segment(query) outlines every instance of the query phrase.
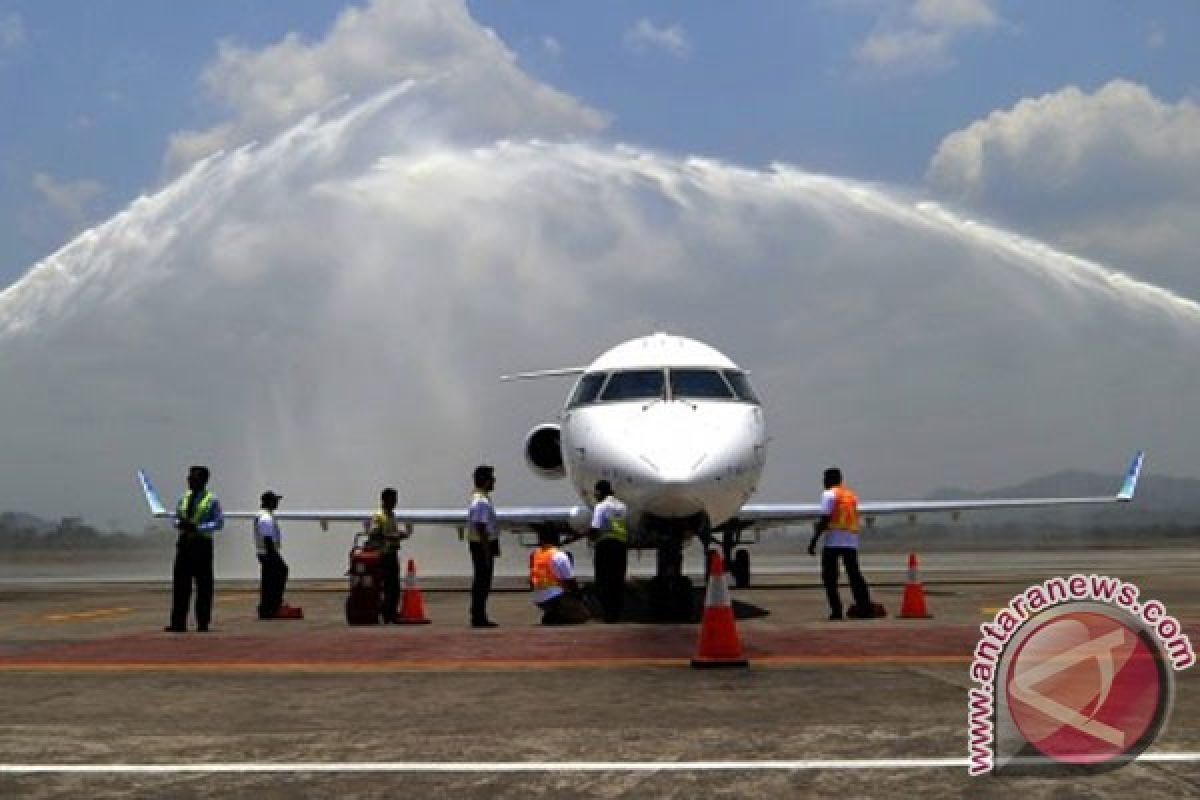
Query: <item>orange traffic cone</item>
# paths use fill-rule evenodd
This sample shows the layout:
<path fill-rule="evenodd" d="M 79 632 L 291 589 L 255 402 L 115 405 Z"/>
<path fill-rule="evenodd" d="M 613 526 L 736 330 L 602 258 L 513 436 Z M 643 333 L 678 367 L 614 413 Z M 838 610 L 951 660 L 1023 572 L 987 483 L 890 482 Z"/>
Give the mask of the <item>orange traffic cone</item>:
<path fill-rule="evenodd" d="M 401 607 L 397 622 L 401 624 L 429 624 L 431 619 L 426 618 L 422 595 L 417 583 L 414 559 L 409 559 L 408 561 Z"/>
<path fill-rule="evenodd" d="M 901 610 L 898 616 L 902 618 L 928 618 L 932 616 L 928 611 L 924 589 L 918 577 L 918 559 L 915 553 L 909 554 L 907 582 L 903 594 Z"/>
<path fill-rule="evenodd" d="M 728 585 L 728 581 L 719 551 L 713 550 L 710 555 L 710 568 L 699 641 L 696 654 L 690 662 L 693 667 L 745 667 L 749 664 L 743 655 L 741 641 L 737 631 Z"/>

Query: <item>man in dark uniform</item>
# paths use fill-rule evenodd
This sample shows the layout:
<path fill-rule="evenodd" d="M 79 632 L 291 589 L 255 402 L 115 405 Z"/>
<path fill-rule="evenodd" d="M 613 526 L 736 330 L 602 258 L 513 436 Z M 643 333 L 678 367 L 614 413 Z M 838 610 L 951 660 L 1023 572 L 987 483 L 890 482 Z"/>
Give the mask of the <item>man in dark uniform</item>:
<path fill-rule="evenodd" d="M 487 601 L 492 585 L 495 560 L 500 554 L 497 519 L 490 495 L 496 484 L 494 469 L 491 465 L 480 465 L 474 470 L 473 477 L 474 492 L 467 513 L 467 537 L 473 572 L 471 592 L 470 622 L 473 627 L 482 628 L 496 627 L 496 623 L 488 618 Z"/>
<path fill-rule="evenodd" d="M 164 630 L 171 632 L 186 632 L 193 580 L 196 585 L 195 616 L 198 631 L 203 632 L 209 630 L 214 586 L 213 557 L 214 533 L 223 528 L 224 521 L 221 507 L 214 493 L 206 489 L 210 474 L 206 466 L 191 466 L 187 478 L 188 490 L 179 499 L 176 511 L 176 527 L 179 533 L 173 571 L 173 590 L 170 623 Z"/>

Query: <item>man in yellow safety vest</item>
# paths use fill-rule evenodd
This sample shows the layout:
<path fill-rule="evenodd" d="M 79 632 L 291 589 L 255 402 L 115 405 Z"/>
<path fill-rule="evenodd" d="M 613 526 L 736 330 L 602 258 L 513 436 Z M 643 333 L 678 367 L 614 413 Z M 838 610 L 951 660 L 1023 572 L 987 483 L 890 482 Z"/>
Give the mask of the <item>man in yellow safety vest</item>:
<path fill-rule="evenodd" d="M 188 490 L 180 497 L 176 509 L 176 527 L 179 532 L 173 570 L 173 586 L 170 622 L 164 631 L 178 633 L 186 632 L 193 580 L 196 586 L 195 617 L 198 631 L 204 632 L 209 630 L 214 589 L 214 533 L 224 527 L 223 511 L 215 494 L 206 488 L 211 473 L 206 466 L 191 466 L 187 476 Z"/>
<path fill-rule="evenodd" d="M 594 491 L 597 504 L 594 509 L 588 535 L 595 548 L 594 562 L 596 595 L 602 609 L 604 622 L 609 623 L 618 622 L 622 616 L 627 564 L 628 538 L 626 506 L 614 495 L 611 484 L 606 480 L 600 480 L 595 484 Z"/>
<path fill-rule="evenodd" d="M 402 540 L 408 538 L 408 531 L 400 529 L 394 514 L 398 501 L 398 493 L 396 489 L 388 487 L 381 491 L 381 509 L 372 516 L 368 531 L 368 545 L 381 551 L 380 565 L 383 581 L 383 604 L 380 617 L 385 624 L 397 622 L 400 592 L 399 573 L 399 553 Z"/>

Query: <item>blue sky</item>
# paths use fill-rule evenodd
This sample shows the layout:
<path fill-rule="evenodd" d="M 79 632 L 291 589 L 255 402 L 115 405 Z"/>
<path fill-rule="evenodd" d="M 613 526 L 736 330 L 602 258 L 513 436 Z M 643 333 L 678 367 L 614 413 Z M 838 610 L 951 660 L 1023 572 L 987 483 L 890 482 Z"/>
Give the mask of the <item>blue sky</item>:
<path fill-rule="evenodd" d="M 937 144 L 948 134 L 996 110 L 1073 84 L 1089 92 L 1118 77 L 1144 85 L 1163 101 L 1174 102 L 1200 94 L 1200 9 L 1192 2 L 944 2 L 946 17 L 960 7 L 988 10 L 991 22 L 946 28 L 913 20 L 914 4 L 864 0 L 821 0 L 754 3 L 694 2 L 515 3 L 480 0 L 468 4 L 473 17 L 499 35 L 526 72 L 610 115 L 610 136 L 642 146 L 757 166 L 780 160 L 816 171 L 920 188 Z M 341 8 L 330 2 L 161 3 L 150 0 L 112 0 L 84 3 L 52 1 L 0 3 L 0 217 L 0 282 L 8 283 L 84 226 L 100 221 L 164 181 L 163 155 L 171 132 L 202 126 L 221 114 L 200 80 L 222 39 L 257 49 L 295 33 L 309 40 L 323 36 Z M 946 35 L 932 55 L 921 50 L 874 63 L 860 54 L 865 42 L 878 35 L 940 31 Z"/>
<path fill-rule="evenodd" d="M 464 471 L 481 459 L 498 465 L 508 499 L 559 504 L 571 497 L 529 475 L 522 458 L 523 432 L 552 419 L 569 385 L 496 389 L 497 374 L 587 363 L 608 346 L 662 329 L 706 340 L 749 369 L 772 410 L 772 467 L 760 494 L 763 501 L 812 499 L 810 480 L 831 462 L 844 465 L 866 497 L 914 496 L 952 484 L 988 489 L 1067 467 L 1116 470 L 1146 447 L 1151 471 L 1193 476 L 1200 434 L 1191 404 L 1199 384 L 1200 326 L 1200 7 L 1192 2 L 991 2 L 987 0 L 529 3 L 453 0 L 331 2 L 0 2 L 0 287 L 0 509 L 79 514 L 90 519 L 142 519 L 130 475 L 143 465 L 166 487 L 191 462 L 211 463 L 230 505 L 251 505 L 265 484 L 307 504 L 341 506 L 394 482 L 415 505 L 459 502 Z M 205 370 L 179 369 L 182 352 Z"/>

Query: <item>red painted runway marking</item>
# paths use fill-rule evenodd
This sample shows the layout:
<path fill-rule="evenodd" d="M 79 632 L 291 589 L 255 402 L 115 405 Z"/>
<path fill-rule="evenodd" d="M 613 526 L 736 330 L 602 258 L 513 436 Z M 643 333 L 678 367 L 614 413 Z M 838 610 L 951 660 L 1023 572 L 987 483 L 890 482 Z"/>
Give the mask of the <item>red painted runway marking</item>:
<path fill-rule="evenodd" d="M 692 658 L 699 634 L 695 626 L 589 626 L 572 630 L 534 627 L 485 631 L 383 628 L 314 630 L 298 627 L 294 635 L 206 633 L 172 634 L 146 632 L 68 642 L 11 642 L 0 650 L 0 671 L 56 670 L 323 671 L 355 671 L 645 667 L 674 666 Z M 771 666 L 967 664 L 981 635 L 976 625 L 901 625 L 897 624 L 761 630 L 743 634 L 744 652 L 753 665 Z M 1194 640 L 1200 632 L 1188 625 L 1185 630 Z"/>
<path fill-rule="evenodd" d="M 404 661 L 288 662 L 107 662 L 74 663 L 62 662 L 15 662 L 0 664 L 0 672 L 158 672 L 341 673 L 475 671 L 523 671 L 534 669 L 689 668 L 691 657 L 669 658 L 638 658 L 614 657 L 603 659 L 546 660 L 410 660 Z M 949 654 L 925 656 L 876 656 L 854 657 L 818 656 L 777 656 L 755 659 L 751 666 L 770 667 L 936 664 L 967 664 L 971 657 Z"/>

